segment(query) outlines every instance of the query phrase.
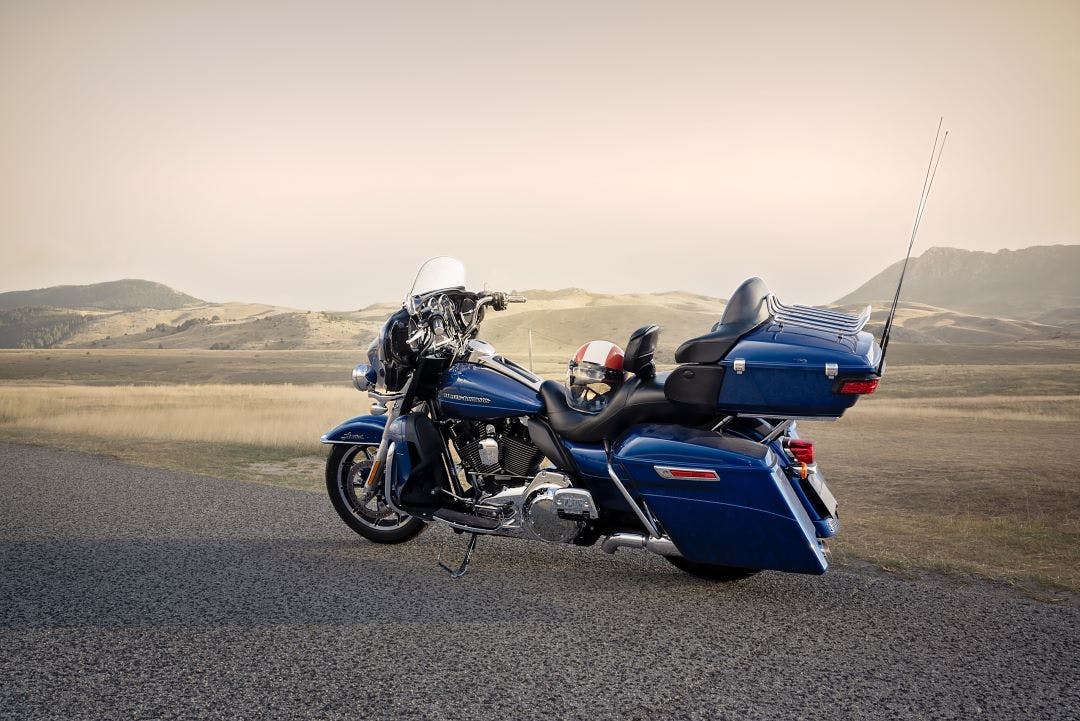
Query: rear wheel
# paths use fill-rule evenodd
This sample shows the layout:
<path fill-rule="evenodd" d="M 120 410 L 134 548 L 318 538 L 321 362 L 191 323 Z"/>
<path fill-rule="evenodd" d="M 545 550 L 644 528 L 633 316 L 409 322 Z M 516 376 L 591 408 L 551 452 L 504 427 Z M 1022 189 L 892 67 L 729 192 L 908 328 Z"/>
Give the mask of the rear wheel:
<path fill-rule="evenodd" d="M 387 504 L 382 492 L 382 484 L 377 484 L 372 488 L 367 488 L 366 481 L 376 454 L 377 446 L 363 445 L 334 445 L 327 460 L 326 469 L 326 484 L 332 505 L 348 526 L 357 533 L 374 542 L 392 544 L 410 540 L 423 530 L 426 524 L 419 519 L 398 514 Z"/>
<path fill-rule="evenodd" d="M 735 581 L 744 579 L 759 573 L 761 569 L 755 569 L 718 565 L 693 562 L 681 557 L 664 556 L 667 560 L 682 571 L 699 578 L 715 581 Z"/>

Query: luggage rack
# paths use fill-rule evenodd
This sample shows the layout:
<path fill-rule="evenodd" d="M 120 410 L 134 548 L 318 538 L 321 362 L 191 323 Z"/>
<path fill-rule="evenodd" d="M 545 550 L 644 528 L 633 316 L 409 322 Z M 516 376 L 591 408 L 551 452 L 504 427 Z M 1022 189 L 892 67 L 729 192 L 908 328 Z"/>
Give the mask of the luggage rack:
<path fill-rule="evenodd" d="M 796 305 L 789 306 L 780 302 L 771 292 L 767 297 L 767 307 L 775 323 L 779 324 L 782 330 L 785 325 L 835 333 L 839 339 L 856 334 L 863 329 L 871 316 L 871 306 L 867 305 L 863 312 L 857 316 L 810 306 Z"/>

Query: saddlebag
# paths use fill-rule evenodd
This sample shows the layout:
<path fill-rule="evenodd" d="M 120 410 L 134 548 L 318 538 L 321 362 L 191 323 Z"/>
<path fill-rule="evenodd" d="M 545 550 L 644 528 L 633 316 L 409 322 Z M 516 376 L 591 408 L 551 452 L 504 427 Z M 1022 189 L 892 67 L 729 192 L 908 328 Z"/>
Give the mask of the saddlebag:
<path fill-rule="evenodd" d="M 702 563 L 813 574 L 824 573 L 828 564 L 814 524 L 775 455 L 766 445 L 714 432 L 672 425 L 649 424 L 636 426 L 623 436 L 613 451 L 615 473 L 631 482 L 686 559 Z"/>

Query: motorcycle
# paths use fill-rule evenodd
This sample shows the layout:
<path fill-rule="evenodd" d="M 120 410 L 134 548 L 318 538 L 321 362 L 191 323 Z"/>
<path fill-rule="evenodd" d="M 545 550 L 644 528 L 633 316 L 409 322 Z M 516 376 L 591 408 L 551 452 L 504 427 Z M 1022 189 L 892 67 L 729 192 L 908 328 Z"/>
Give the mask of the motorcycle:
<path fill-rule="evenodd" d="M 839 531 L 837 503 L 817 462 L 813 442 L 798 435 L 801 419 L 836 419 L 877 386 L 885 367 L 882 346 L 865 330 L 871 308 L 856 316 L 825 309 L 781 303 L 759 277 L 740 284 L 711 330 L 678 346 L 674 370 L 659 373 L 653 363 L 660 329 L 653 324 L 636 330 L 627 341 L 623 364 L 627 379 L 599 412 L 584 412 L 570 403 L 565 385 L 541 378 L 501 354 L 479 337 L 484 316 L 526 299 L 503 292 L 468 292 L 462 263 L 441 256 L 423 263 L 400 309 L 389 317 L 353 376 L 355 387 L 372 397 L 372 413 L 344 421 L 321 438 L 330 447 L 325 479 L 332 505 L 351 529 L 375 543 L 405 543 L 433 523 L 469 536 L 463 560 L 452 576 L 464 574 L 480 536 L 488 535 L 583 546 L 598 544 L 609 554 L 626 547 L 659 554 L 683 571 L 708 579 L 738 580 L 764 569 L 821 575 L 828 567 L 826 540 Z"/>

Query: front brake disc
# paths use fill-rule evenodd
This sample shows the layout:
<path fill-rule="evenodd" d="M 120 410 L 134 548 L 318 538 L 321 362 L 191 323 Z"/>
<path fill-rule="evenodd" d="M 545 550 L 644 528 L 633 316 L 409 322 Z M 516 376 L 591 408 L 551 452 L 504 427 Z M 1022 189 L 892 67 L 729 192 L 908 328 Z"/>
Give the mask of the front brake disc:
<path fill-rule="evenodd" d="M 354 510 L 372 520 L 380 520 L 394 515 L 393 511 L 378 492 L 379 484 L 368 487 L 366 483 L 372 464 L 371 460 L 366 460 L 353 464 L 348 473 L 348 482 L 352 490 L 352 497 Z"/>

